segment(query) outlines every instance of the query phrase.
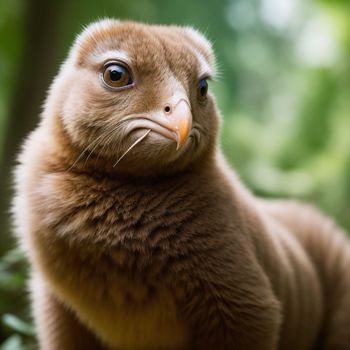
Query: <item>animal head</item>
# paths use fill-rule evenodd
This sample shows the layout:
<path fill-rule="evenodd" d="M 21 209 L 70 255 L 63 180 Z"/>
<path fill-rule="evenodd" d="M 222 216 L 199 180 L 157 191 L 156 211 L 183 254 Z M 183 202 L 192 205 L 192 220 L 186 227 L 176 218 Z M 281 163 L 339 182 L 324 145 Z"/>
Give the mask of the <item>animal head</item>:
<path fill-rule="evenodd" d="M 218 118 L 213 97 L 207 84 L 214 73 L 214 58 L 210 43 L 199 33 L 192 28 L 172 26 L 151 25 L 107 19 L 88 26 L 78 37 L 51 90 L 47 105 L 53 107 L 72 146 L 80 152 L 77 162 L 97 159 L 117 170 L 138 175 L 183 169 L 214 150 L 218 126 Z"/>

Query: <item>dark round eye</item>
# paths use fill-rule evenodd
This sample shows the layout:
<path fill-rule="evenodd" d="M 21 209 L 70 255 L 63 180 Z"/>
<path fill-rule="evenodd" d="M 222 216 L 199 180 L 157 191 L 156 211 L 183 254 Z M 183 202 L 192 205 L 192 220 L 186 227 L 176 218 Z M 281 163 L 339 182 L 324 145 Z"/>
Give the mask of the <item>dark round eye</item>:
<path fill-rule="evenodd" d="M 131 75 L 127 69 L 123 66 L 119 64 L 115 63 L 111 63 L 105 67 L 103 74 L 103 80 L 105 84 L 112 88 L 119 88 L 124 87 L 133 83 L 131 76 Z"/>
<path fill-rule="evenodd" d="M 208 83 L 206 79 L 201 79 L 198 84 L 198 98 L 202 100 L 206 98 L 208 90 Z"/>

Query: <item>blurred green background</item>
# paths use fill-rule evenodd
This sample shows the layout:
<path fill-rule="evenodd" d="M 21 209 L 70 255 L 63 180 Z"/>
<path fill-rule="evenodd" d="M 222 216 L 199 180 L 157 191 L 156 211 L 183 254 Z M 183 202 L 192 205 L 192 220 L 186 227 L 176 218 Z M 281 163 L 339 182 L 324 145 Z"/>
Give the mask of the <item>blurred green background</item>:
<path fill-rule="evenodd" d="M 221 140 L 226 156 L 250 188 L 257 194 L 272 197 L 279 196 L 300 198 L 316 204 L 332 216 L 350 233 L 350 2 L 346 0 L 180 0 L 145 0 L 141 1 L 121 0 L 85 1 L 10 0 L 0 0 L 0 212 L 0 349 L 34 349 L 35 345 L 28 307 L 28 297 L 25 284 L 27 265 L 14 243 L 9 223 L 10 173 L 21 139 L 36 125 L 46 91 L 76 34 L 89 22 L 106 16 L 150 22 L 192 25 L 205 33 L 213 43 L 217 56 L 219 71 L 218 80 L 211 84 L 224 117 Z"/>

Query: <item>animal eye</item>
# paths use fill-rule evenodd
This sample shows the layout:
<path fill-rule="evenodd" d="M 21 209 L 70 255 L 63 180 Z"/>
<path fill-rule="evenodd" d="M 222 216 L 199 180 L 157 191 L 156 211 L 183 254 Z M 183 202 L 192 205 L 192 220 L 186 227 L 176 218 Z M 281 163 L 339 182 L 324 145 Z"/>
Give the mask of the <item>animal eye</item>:
<path fill-rule="evenodd" d="M 199 100 L 205 100 L 207 95 L 208 89 L 208 83 L 206 79 L 201 79 L 198 84 L 198 96 Z"/>
<path fill-rule="evenodd" d="M 104 68 L 104 70 L 103 75 L 102 75 L 104 83 L 109 87 L 114 88 L 119 88 L 127 86 L 132 84 L 133 82 L 130 74 L 127 68 L 126 68 L 122 65 L 116 63 L 112 63 L 108 65 Z"/>

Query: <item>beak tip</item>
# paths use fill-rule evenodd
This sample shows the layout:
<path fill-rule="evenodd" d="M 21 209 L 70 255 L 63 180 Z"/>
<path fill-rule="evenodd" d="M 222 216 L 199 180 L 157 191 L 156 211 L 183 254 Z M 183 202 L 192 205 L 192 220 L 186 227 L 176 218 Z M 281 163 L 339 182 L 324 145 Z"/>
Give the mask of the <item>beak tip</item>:
<path fill-rule="evenodd" d="M 167 120 L 171 129 L 175 134 L 174 140 L 177 143 L 176 148 L 177 152 L 186 142 L 190 133 L 192 125 L 192 115 L 189 103 L 185 99 L 181 99 L 175 106 L 170 119 Z"/>
<path fill-rule="evenodd" d="M 179 131 L 178 133 L 177 131 L 176 136 L 176 151 L 177 151 L 183 146 L 187 139 L 187 134 L 185 138 L 183 134 L 182 136 Z"/>

